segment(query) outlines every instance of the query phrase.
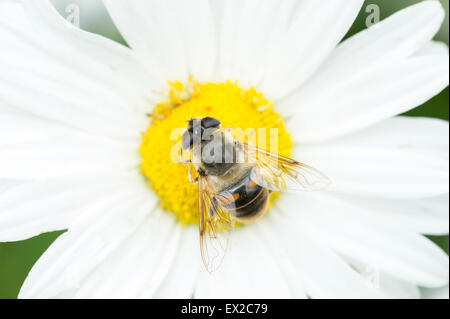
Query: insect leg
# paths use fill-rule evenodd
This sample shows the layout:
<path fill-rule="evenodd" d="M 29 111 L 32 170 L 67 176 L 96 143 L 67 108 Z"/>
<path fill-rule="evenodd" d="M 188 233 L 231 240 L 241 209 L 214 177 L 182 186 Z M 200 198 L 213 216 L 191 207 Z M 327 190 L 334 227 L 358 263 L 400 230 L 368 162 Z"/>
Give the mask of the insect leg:
<path fill-rule="evenodd" d="M 191 184 L 195 184 L 198 183 L 198 175 L 197 177 L 193 179 L 192 176 L 192 168 L 193 170 L 192 164 L 189 168 L 188 173 L 188 179 Z"/>

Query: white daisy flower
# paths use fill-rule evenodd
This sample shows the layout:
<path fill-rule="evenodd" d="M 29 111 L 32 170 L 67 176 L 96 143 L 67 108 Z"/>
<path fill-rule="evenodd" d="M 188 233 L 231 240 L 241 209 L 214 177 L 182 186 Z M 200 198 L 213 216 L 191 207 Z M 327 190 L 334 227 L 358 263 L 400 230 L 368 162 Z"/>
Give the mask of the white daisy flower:
<path fill-rule="evenodd" d="M 425 1 L 404 10 L 340 43 L 361 8 L 363 0 L 300 0 L 194 1 L 104 0 L 108 11 L 130 48 L 100 36 L 84 32 L 64 20 L 47 0 L 29 0 L 22 3 L 0 3 L 0 241 L 17 241 L 50 231 L 67 229 L 35 264 L 18 295 L 23 298 L 73 297 L 180 298 L 252 297 L 321 298 L 419 298 L 419 287 L 435 288 L 449 284 L 449 257 L 422 234 L 447 234 L 449 230 L 448 209 L 448 123 L 437 119 L 396 116 L 426 102 L 449 84 L 447 46 L 431 41 L 445 16 L 438 1 Z M 210 275 L 203 269 L 200 260 L 195 187 L 187 181 L 187 167 L 170 162 L 171 132 L 190 118 L 207 114 L 218 117 L 226 127 L 278 127 L 280 152 L 322 170 L 333 182 L 327 191 L 280 195 L 264 218 L 236 229 L 232 235 L 230 248 L 220 269 Z"/>

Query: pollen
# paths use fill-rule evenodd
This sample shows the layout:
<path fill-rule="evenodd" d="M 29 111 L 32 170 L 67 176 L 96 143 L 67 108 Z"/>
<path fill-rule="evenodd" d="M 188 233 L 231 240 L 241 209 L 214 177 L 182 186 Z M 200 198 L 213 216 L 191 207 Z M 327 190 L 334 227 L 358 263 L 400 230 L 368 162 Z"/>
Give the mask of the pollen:
<path fill-rule="evenodd" d="M 278 153 L 285 156 L 290 156 L 292 145 L 291 137 L 286 130 L 281 116 L 273 110 L 273 104 L 254 88 L 241 88 L 238 83 L 229 81 L 221 83 L 199 83 L 190 78 L 185 82 L 168 82 L 168 89 L 167 96 L 156 105 L 150 115 L 150 123 L 148 129 L 142 133 L 142 143 L 139 150 L 142 158 L 141 165 L 142 174 L 147 178 L 149 185 L 159 198 L 162 209 L 175 215 L 179 222 L 184 225 L 198 224 L 198 186 L 190 183 L 188 177 L 188 166 L 173 161 L 173 148 L 179 142 L 189 119 L 209 116 L 219 119 L 222 127 L 243 129 L 242 131 L 254 135 L 255 144 L 260 147 L 272 145 L 271 141 L 276 140 Z M 279 194 L 273 193 L 271 197 L 271 202 L 277 198 Z M 259 129 L 264 129 L 270 133 L 261 134 Z"/>

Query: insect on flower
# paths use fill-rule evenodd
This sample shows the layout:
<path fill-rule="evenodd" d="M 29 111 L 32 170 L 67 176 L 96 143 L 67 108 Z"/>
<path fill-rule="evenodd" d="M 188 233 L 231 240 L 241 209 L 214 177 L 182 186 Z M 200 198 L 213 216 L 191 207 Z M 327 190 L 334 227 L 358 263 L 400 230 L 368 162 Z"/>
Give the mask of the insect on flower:
<path fill-rule="evenodd" d="M 272 192 L 287 190 L 303 190 L 307 191 L 323 189 L 331 182 L 326 176 L 316 169 L 292 159 L 278 155 L 244 142 L 235 140 L 229 129 L 221 128 L 220 121 L 212 117 L 206 117 L 199 119 L 190 119 L 181 140 L 181 157 L 184 151 L 188 151 L 190 159 L 179 162 L 191 166 L 188 176 L 191 183 L 198 183 L 200 249 L 205 268 L 211 273 L 219 267 L 225 253 L 227 245 L 227 236 L 234 227 L 236 221 L 243 223 L 248 223 L 256 220 L 265 214 L 269 206 L 269 197 Z M 198 175 L 194 180 L 192 177 L 191 169 L 195 169 Z"/>

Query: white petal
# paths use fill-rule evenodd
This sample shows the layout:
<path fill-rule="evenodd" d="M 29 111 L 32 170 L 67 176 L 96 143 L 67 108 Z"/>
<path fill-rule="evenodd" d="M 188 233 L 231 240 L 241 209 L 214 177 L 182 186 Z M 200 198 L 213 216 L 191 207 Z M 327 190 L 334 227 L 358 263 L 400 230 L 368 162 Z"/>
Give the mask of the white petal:
<path fill-rule="evenodd" d="M 61 18 L 49 0 L 24 0 L 27 15 L 34 27 L 47 36 L 60 40 L 70 38 L 72 46 L 70 49 L 79 55 L 69 55 L 70 59 L 80 58 L 81 65 L 76 66 L 94 77 L 101 76 L 100 80 L 104 83 L 103 90 L 107 88 L 113 92 L 120 92 L 120 96 L 114 96 L 113 99 L 120 99 L 125 98 L 127 103 L 122 108 L 131 110 L 148 111 L 148 100 L 156 97 L 151 88 L 159 83 L 152 75 L 154 71 L 147 68 L 138 61 L 133 51 L 107 38 L 91 33 L 82 31 Z M 68 48 L 60 47 L 60 51 Z"/>
<path fill-rule="evenodd" d="M 4 178 L 0 179 L 0 194 L 8 190 L 20 185 L 25 182 L 25 181 L 14 179 L 2 179 Z"/>
<path fill-rule="evenodd" d="M 181 33 L 174 18 L 169 11 L 167 1 L 143 1 L 135 0 L 129 1 L 109 0 L 104 2 L 107 9 L 118 29 L 129 45 L 144 61 L 150 68 L 154 68 L 158 73 L 157 75 L 162 81 L 166 76 L 165 81 L 174 79 L 181 80 L 187 78 L 188 74 L 186 57 L 184 52 L 183 41 Z"/>
<path fill-rule="evenodd" d="M 172 22 L 176 21 L 181 34 L 181 37 L 184 45 L 182 53 L 186 55 L 188 73 L 194 77 L 197 81 L 210 81 L 215 70 L 217 59 L 217 37 L 212 8 L 209 0 L 193 0 L 189 1 L 179 0 L 172 0 L 169 5 L 171 11 L 174 15 Z"/>
<path fill-rule="evenodd" d="M 303 196 L 284 195 L 280 201 L 279 206 L 292 215 L 302 214 L 295 219 L 298 232 L 303 232 L 327 245 L 340 254 L 360 262 L 401 280 L 417 285 L 428 287 L 438 287 L 448 283 L 449 275 L 448 271 L 449 263 L 448 256 L 439 247 L 423 236 L 405 229 L 396 227 L 385 222 L 370 218 L 363 214 L 356 208 L 342 201 L 337 200 L 325 194 L 314 194 L 310 193 Z M 301 207 L 301 211 L 292 210 L 292 207 Z"/>
<path fill-rule="evenodd" d="M 416 285 L 403 281 L 397 279 L 385 273 L 381 272 L 378 268 L 355 261 L 349 258 L 343 258 L 365 278 L 366 284 L 382 293 L 385 298 L 394 299 L 416 299 L 420 298 L 420 293 L 419 289 Z"/>
<path fill-rule="evenodd" d="M 208 80 L 214 71 L 217 47 L 215 29 L 212 10 L 208 0 L 181 1 L 177 0 L 163 1 L 151 1 L 133 0 L 124 2 L 119 0 L 107 0 L 105 4 L 115 23 L 128 43 L 137 53 L 144 63 L 148 63 L 151 68 L 159 68 L 161 81 L 174 80 L 185 80 L 189 74 L 200 80 Z"/>
<path fill-rule="evenodd" d="M 119 137 L 139 137 L 139 130 L 146 126 L 145 112 L 149 109 L 148 102 L 154 85 L 142 66 L 138 64 L 132 56 L 132 51 L 108 39 L 81 31 L 63 19 L 48 1 L 26 0 L 23 7 L 19 4 L 2 5 L 0 16 L 0 105 L 5 104 L 20 108 L 32 113 L 96 133 Z"/>
<path fill-rule="evenodd" d="M 285 36 L 269 50 L 268 60 L 269 66 L 263 82 L 260 88 L 272 98 L 280 98 L 302 85 L 317 69 L 344 36 L 356 18 L 363 2 L 359 0 L 336 0 L 328 1 L 326 5 L 318 1 L 312 0 L 298 1 L 292 17 L 292 22 Z M 332 28 L 324 27 L 332 25 Z"/>
<path fill-rule="evenodd" d="M 421 56 L 440 55 L 448 55 L 449 53 L 449 49 L 447 44 L 443 42 L 431 41 L 430 41 L 420 49 L 413 55 L 417 56 Z"/>
<path fill-rule="evenodd" d="M 393 278 L 393 277 L 383 273 L 380 273 L 380 288 L 387 297 L 391 299 L 393 298 L 400 299 L 420 299 L 420 290 L 416 285 L 412 284 Z"/>
<path fill-rule="evenodd" d="M 238 80 L 241 86 L 256 85 L 262 81 L 267 65 L 271 63 L 267 56 L 269 49 L 275 46 L 287 32 L 290 17 L 295 9 L 296 0 L 274 1 L 243 0 L 245 1 L 212 1 L 218 31 L 219 43 L 219 55 L 217 81 Z"/>
<path fill-rule="evenodd" d="M 437 1 L 424 1 L 397 12 L 384 20 L 360 32 L 341 43 L 332 53 L 318 71 L 312 80 L 326 79 L 329 84 L 338 81 L 348 80 L 348 77 L 362 71 L 366 72 L 369 69 L 374 69 L 387 64 L 391 61 L 398 61 L 408 57 L 418 50 L 429 43 L 429 42 L 439 30 L 445 15 L 442 5 Z"/>
<path fill-rule="evenodd" d="M 421 290 L 422 298 L 427 299 L 449 299 L 449 284 L 445 286 L 440 288 L 422 288 Z"/>
<path fill-rule="evenodd" d="M 448 85 L 448 54 L 412 55 L 427 43 L 438 29 L 444 15 L 441 5 L 436 1 L 426 1 L 401 11 L 393 16 L 344 42 L 338 47 L 307 84 L 300 91 L 284 100 L 277 107 L 287 116 L 295 114 L 288 125 L 299 137 L 302 141 L 315 141 L 327 139 L 363 128 L 384 119 L 409 110 L 423 103 L 438 93 Z"/>
<path fill-rule="evenodd" d="M 341 200 L 346 201 L 360 211 L 361 216 L 389 224 L 399 228 L 403 228 L 415 232 L 430 235 L 444 235 L 449 233 L 449 193 L 436 197 L 416 199 L 383 199 L 365 196 L 365 197 L 350 195 L 333 195 Z"/>
<path fill-rule="evenodd" d="M 302 299 L 307 299 L 308 297 L 307 285 L 302 277 L 302 272 L 294 257 L 297 252 L 297 248 L 292 251 L 290 244 L 297 244 L 298 240 L 295 233 L 288 231 L 283 227 L 279 226 L 272 214 L 279 214 L 279 211 L 273 211 L 270 218 L 265 217 L 256 223 L 254 229 L 258 232 L 258 236 L 267 247 L 272 255 L 272 257 L 278 264 L 285 277 L 291 293 L 291 298 Z"/>
<path fill-rule="evenodd" d="M 89 177 L 66 176 L 59 178 L 35 182 L 29 182 L 11 188 L 0 194 L 0 241 L 13 241 L 22 240 L 45 232 L 59 230 L 67 228 L 70 222 L 86 209 L 92 206 L 99 200 L 110 200 L 119 192 L 124 189 L 146 189 L 139 177 L 128 174 L 129 175 L 104 176 L 100 175 Z M 148 196 L 152 197 L 151 191 L 147 191 Z"/>
<path fill-rule="evenodd" d="M 65 175 L 82 174 L 86 176 L 103 172 L 109 172 L 114 173 L 134 169 L 139 166 L 140 158 L 138 151 L 138 140 L 127 143 L 105 137 L 88 134 L 59 125 L 52 122 L 35 118 L 22 114 L 11 114 L 5 113 L 0 120 L 0 178 L 29 179 L 50 178 Z"/>
<path fill-rule="evenodd" d="M 182 236 L 176 259 L 173 263 L 169 272 L 164 281 L 156 292 L 155 298 L 172 298 L 185 299 L 192 298 L 199 272 L 205 270 L 200 266 L 199 245 L 199 241 L 198 228 L 194 226 L 183 229 Z"/>
<path fill-rule="evenodd" d="M 194 296 L 196 298 L 290 298 L 290 293 L 288 283 L 275 259 L 262 242 L 256 232 L 250 226 L 235 230 L 229 244 L 229 248 L 222 264 L 220 268 L 211 274 L 207 273 L 205 269 L 200 274 Z"/>
<path fill-rule="evenodd" d="M 313 94 L 309 94 L 306 90 L 290 98 L 286 105 L 297 106 L 296 114 L 288 121 L 287 127 L 298 136 L 300 141 L 305 142 L 321 141 L 347 134 L 369 126 L 381 121 L 419 106 L 437 94 L 448 85 L 448 56 L 436 55 L 432 56 L 414 57 L 364 73 L 354 73 L 354 77 L 349 80 L 341 79 L 332 86 L 321 83 L 320 90 L 316 87 Z"/>
<path fill-rule="evenodd" d="M 71 131 L 66 127 L 55 123 L 35 116 L 27 112 L 16 109 L 10 106 L 0 104 L 0 110 L 1 114 L 0 121 L 0 144 L 5 145 L 8 143 L 15 144 L 13 143 L 28 142 L 48 138 L 48 136 L 52 134 L 57 134 L 62 130 L 66 129 L 66 132 Z"/>
<path fill-rule="evenodd" d="M 448 193 L 449 166 L 448 159 L 448 122 L 434 119 L 400 117 L 387 120 L 361 132 L 333 141 L 310 145 L 300 145 L 294 149 L 294 158 L 311 165 L 320 170 L 332 180 L 331 190 L 347 193 L 365 195 L 398 198 L 406 198 L 429 197 Z"/>
<path fill-rule="evenodd" d="M 123 246 L 135 235 L 138 228 L 149 224 L 149 220 L 155 223 L 155 218 L 153 213 L 156 203 L 156 198 L 145 189 L 138 190 L 132 188 L 124 188 L 113 196 L 96 201 L 96 204 L 86 210 L 70 224 L 68 232 L 59 237 L 37 262 L 26 279 L 19 296 L 23 298 L 46 298 L 53 297 L 68 289 L 76 289 L 78 293 L 84 286 L 84 280 L 106 260 L 118 252 L 130 253 L 132 248 Z M 139 245 L 132 241 L 136 250 L 144 244 Z M 111 266 L 121 265 L 117 260 Z M 112 278 L 113 272 L 107 273 Z M 155 235 L 147 230 L 147 234 Z M 141 259 L 146 257 L 141 254 Z M 163 226 L 162 220 L 159 226 Z M 97 289 L 101 289 L 99 284 Z"/>
<path fill-rule="evenodd" d="M 80 283 L 80 287 L 75 298 L 150 298 L 154 297 L 169 273 L 176 259 L 180 244 L 182 229 L 180 225 L 166 212 L 158 210 L 153 217 L 149 217 L 141 223 L 135 233 L 126 240 L 107 258 L 93 271 L 84 279 Z M 186 284 L 192 281 L 192 278 L 186 278 Z M 195 272 L 194 271 L 186 273 L 193 276 Z"/>
<path fill-rule="evenodd" d="M 313 238 L 307 236 L 299 231 L 289 214 L 283 214 L 276 210 L 271 210 L 267 219 L 265 236 L 261 238 L 268 237 L 273 242 L 274 248 L 278 249 L 278 255 L 275 260 L 279 260 L 279 255 L 284 255 L 287 260 L 288 258 L 296 271 L 289 274 L 288 279 L 291 287 L 299 286 L 311 298 L 378 298 L 383 296 L 377 290 L 367 285 L 364 278 L 347 264 L 344 260 L 329 249 L 324 245 L 319 243 Z"/>

